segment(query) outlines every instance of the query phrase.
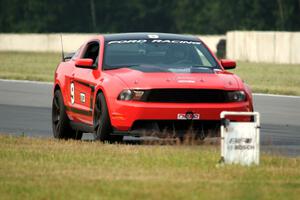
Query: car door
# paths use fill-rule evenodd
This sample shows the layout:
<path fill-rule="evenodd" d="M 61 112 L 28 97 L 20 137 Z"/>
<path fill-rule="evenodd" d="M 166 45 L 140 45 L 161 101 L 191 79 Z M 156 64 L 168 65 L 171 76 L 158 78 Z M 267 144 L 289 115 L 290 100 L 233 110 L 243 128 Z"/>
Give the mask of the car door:
<path fill-rule="evenodd" d="M 96 81 L 98 77 L 99 73 L 97 73 L 98 69 L 99 45 L 99 41 L 90 41 L 86 46 L 81 54 L 80 58 L 88 58 L 93 59 L 93 64 L 94 68 L 86 68 L 76 67 L 73 74 L 73 80 L 71 84 L 71 99 L 73 91 L 73 105 L 74 117 L 75 121 L 85 123 L 83 124 L 93 125 L 93 120 L 92 115 L 94 107 L 94 96 Z"/>

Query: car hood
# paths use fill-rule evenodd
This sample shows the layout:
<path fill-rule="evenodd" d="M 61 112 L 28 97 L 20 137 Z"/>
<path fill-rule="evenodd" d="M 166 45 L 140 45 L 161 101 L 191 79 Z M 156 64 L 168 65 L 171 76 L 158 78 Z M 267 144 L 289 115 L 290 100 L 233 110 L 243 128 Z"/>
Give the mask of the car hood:
<path fill-rule="evenodd" d="M 112 76 L 117 77 L 123 82 L 131 89 L 140 89 L 163 88 L 179 88 L 212 89 L 233 90 L 237 90 L 242 89 L 242 83 L 240 79 L 235 75 L 221 70 L 214 73 L 175 73 L 163 72 L 147 73 L 136 70 L 125 68 L 104 71 Z"/>

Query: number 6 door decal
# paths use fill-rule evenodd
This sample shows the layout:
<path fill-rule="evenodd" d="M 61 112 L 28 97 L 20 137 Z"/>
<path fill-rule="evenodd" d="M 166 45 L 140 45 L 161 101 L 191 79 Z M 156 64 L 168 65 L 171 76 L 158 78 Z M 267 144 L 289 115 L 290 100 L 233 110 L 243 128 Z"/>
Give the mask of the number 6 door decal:
<path fill-rule="evenodd" d="M 73 82 L 71 82 L 70 87 L 71 101 L 72 104 L 74 104 L 75 100 L 75 87 Z"/>

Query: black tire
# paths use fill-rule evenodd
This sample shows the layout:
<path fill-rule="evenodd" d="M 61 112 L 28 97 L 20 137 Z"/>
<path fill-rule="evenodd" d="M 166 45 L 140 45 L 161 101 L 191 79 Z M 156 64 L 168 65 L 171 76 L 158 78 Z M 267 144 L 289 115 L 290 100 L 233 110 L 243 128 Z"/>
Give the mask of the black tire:
<path fill-rule="evenodd" d="M 94 114 L 94 126 L 96 129 L 95 136 L 95 140 L 105 141 L 114 142 L 118 142 L 122 141 L 123 137 L 124 136 L 112 136 L 111 134 L 113 131 L 111 124 L 109 115 L 106 101 L 104 96 L 102 92 L 98 93 L 96 100 Z"/>
<path fill-rule="evenodd" d="M 121 143 L 123 140 L 123 135 L 111 135 L 110 138 L 110 142 L 113 143 Z"/>
<path fill-rule="evenodd" d="M 66 113 L 66 110 L 64 104 L 62 95 L 60 90 L 56 90 L 54 94 L 52 105 L 52 126 L 54 138 L 63 139 L 73 139 L 80 140 L 82 137 L 82 132 L 77 130 L 73 130 L 70 126 L 70 122 L 68 117 Z"/>
<path fill-rule="evenodd" d="M 80 140 L 82 139 L 83 133 L 84 132 L 77 130 L 73 130 L 73 128 L 70 132 L 71 134 L 69 138 L 69 139 Z"/>

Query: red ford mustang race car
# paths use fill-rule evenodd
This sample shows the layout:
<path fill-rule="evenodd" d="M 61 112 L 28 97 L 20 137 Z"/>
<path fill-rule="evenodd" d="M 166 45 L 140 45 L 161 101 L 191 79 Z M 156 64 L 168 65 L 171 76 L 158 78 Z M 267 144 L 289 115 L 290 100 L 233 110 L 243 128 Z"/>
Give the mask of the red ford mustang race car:
<path fill-rule="evenodd" d="M 220 122 L 220 112 L 225 111 L 253 111 L 252 95 L 248 86 L 237 76 L 224 70 L 235 68 L 236 62 L 229 60 L 218 60 L 205 44 L 198 37 L 182 35 L 157 33 L 128 33 L 124 34 L 116 34 L 100 35 L 91 39 L 82 45 L 76 53 L 63 59 L 57 68 L 55 74 L 54 93 L 52 111 L 52 122 L 54 137 L 68 139 L 81 139 L 83 132 L 95 132 L 95 139 L 103 141 L 107 140 L 118 141 L 125 135 L 140 136 L 146 133 L 161 133 L 168 131 L 178 136 L 182 135 L 192 128 L 195 134 L 205 136 L 212 130 L 219 130 Z M 250 121 L 248 117 L 232 117 L 231 120 Z"/>

